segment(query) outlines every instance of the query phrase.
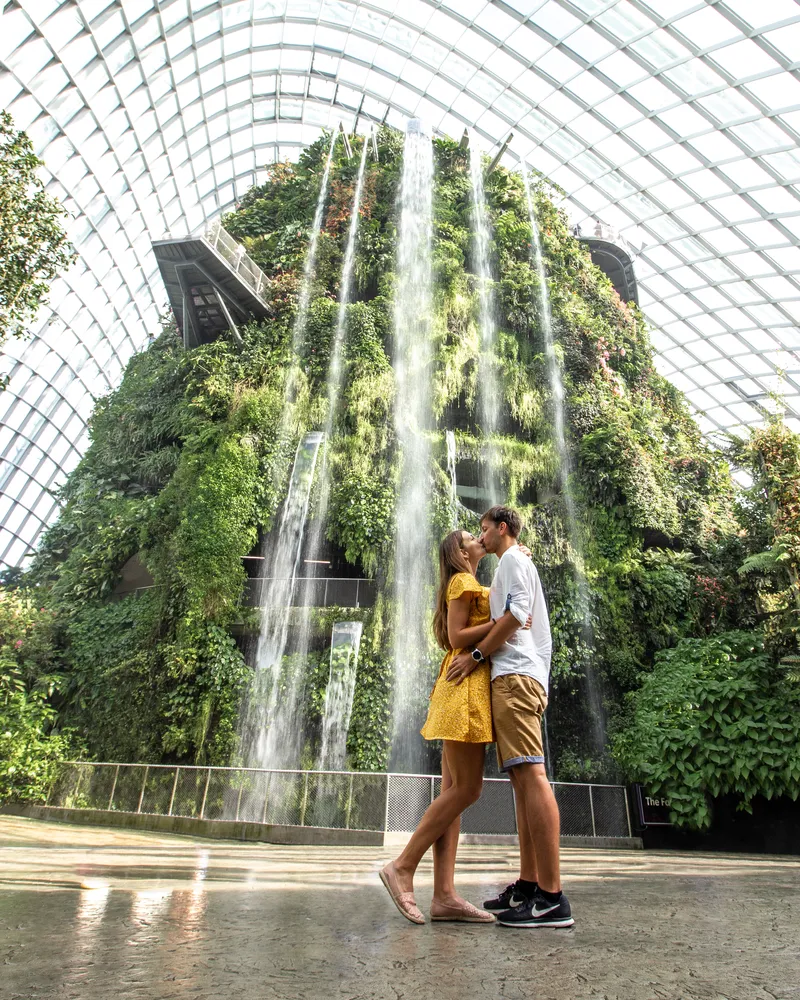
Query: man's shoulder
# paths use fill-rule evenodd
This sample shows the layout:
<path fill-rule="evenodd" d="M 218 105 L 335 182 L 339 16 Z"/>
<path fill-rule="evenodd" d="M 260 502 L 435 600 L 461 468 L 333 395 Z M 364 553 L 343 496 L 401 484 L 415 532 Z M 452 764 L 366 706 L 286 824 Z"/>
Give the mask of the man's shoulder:
<path fill-rule="evenodd" d="M 503 563 L 507 563 L 509 566 L 522 567 L 526 572 L 531 571 L 536 574 L 536 567 L 532 560 L 527 556 L 523 554 L 519 546 L 514 546 L 505 553 L 500 565 L 502 567 Z"/>

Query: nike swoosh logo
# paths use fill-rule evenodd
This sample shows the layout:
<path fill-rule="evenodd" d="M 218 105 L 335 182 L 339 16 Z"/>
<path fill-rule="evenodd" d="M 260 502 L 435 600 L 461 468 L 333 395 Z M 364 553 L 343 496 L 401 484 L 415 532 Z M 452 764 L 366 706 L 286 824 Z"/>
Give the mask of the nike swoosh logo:
<path fill-rule="evenodd" d="M 535 906 L 532 909 L 532 915 L 535 917 L 539 917 L 547 914 L 558 908 L 558 904 L 543 908 L 539 908 Z"/>
<path fill-rule="evenodd" d="M 516 907 L 521 905 L 525 902 L 525 898 L 518 898 L 512 894 L 511 898 L 509 900 L 509 905 L 512 907 Z"/>

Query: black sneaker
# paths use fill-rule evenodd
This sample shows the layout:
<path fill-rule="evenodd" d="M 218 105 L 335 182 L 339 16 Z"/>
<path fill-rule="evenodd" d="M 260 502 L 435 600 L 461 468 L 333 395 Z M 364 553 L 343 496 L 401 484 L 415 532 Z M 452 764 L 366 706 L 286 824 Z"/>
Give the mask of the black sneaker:
<path fill-rule="evenodd" d="M 570 927 L 574 924 L 568 899 L 563 893 L 557 903 L 549 902 L 538 890 L 531 899 L 527 899 L 524 904 L 497 914 L 498 923 L 505 926 L 529 928 L 542 927 Z"/>
<path fill-rule="evenodd" d="M 488 900 L 483 903 L 483 909 L 490 911 L 497 912 L 515 908 L 528 901 L 528 896 L 518 888 L 518 881 L 508 885 L 496 898 Z"/>

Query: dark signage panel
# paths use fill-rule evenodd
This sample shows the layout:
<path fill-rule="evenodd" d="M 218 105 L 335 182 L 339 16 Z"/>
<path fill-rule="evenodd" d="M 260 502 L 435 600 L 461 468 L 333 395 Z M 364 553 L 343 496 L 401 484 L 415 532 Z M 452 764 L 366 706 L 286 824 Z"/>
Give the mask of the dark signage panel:
<path fill-rule="evenodd" d="M 640 819 L 643 826 L 653 826 L 660 825 L 671 826 L 670 815 L 670 799 L 662 797 L 649 795 L 642 785 L 638 784 L 635 787 Z"/>

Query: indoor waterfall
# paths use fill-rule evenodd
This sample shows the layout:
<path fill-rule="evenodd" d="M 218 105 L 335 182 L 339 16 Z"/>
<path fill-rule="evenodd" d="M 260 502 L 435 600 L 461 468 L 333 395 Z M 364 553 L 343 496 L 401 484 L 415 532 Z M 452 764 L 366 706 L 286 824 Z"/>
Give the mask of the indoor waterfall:
<path fill-rule="evenodd" d="M 266 570 L 258 603 L 262 616 L 255 661 L 255 677 L 246 713 L 243 737 L 243 755 L 248 766 L 275 768 L 296 766 L 299 754 L 301 734 L 296 723 L 299 689 L 302 680 L 289 663 L 287 673 L 284 662 L 289 628 L 289 609 L 293 606 L 304 529 L 318 452 L 322 439 L 322 432 L 307 433 L 298 445 L 290 478 L 289 489 L 276 531 L 266 537 L 262 548 Z"/>
<path fill-rule="evenodd" d="M 342 358 L 347 326 L 347 307 L 351 297 L 356 247 L 369 138 L 364 137 L 349 225 L 340 285 L 336 328 L 332 345 L 327 376 L 327 402 L 321 465 L 318 477 L 319 491 L 315 506 L 313 520 L 309 523 L 305 551 L 308 564 L 315 565 L 320 556 L 325 531 L 330 492 L 329 444 L 340 403 L 342 386 Z M 317 578 L 307 572 L 301 591 L 297 645 L 297 651 L 301 658 L 307 655 L 311 645 L 311 608 L 314 603 L 314 589 Z"/>
<path fill-rule="evenodd" d="M 297 447 L 287 495 L 278 526 L 262 543 L 265 571 L 257 603 L 262 616 L 255 658 L 255 678 L 243 718 L 242 753 L 249 766 L 274 767 L 297 766 L 302 740 L 302 728 L 297 725 L 299 687 L 303 684 L 292 661 L 284 664 L 289 634 L 289 610 L 295 598 L 300 557 L 317 454 L 325 433 L 317 431 L 306 434 Z M 292 334 L 293 354 L 296 359 L 306 331 L 310 298 L 315 274 L 318 242 L 328 192 L 332 160 L 338 131 L 334 131 L 331 137 L 312 224 Z M 287 379 L 281 422 L 281 435 L 289 437 L 292 409 L 293 378 Z"/>
<path fill-rule="evenodd" d="M 450 498 L 452 514 L 451 520 L 453 531 L 458 528 L 459 503 L 457 489 L 456 459 L 457 457 L 455 435 L 452 430 L 447 430 L 445 434 L 447 453 L 447 466 L 450 479 Z"/>
<path fill-rule="evenodd" d="M 540 320 L 546 355 L 548 378 L 552 398 L 553 434 L 558 456 L 560 477 L 569 538 L 575 557 L 575 579 L 583 620 L 584 637 L 591 651 L 594 647 L 589 592 L 584 570 L 582 545 L 571 483 L 572 463 L 565 430 L 565 400 L 561 370 L 554 343 L 549 293 L 539 230 L 527 167 L 524 163 L 522 171 L 532 236 L 531 246 L 538 282 L 540 301 Z M 591 719 L 594 748 L 601 753 L 605 747 L 607 727 L 605 709 L 599 685 L 592 664 L 587 661 L 585 679 Z"/>
<path fill-rule="evenodd" d="M 499 463 L 493 439 L 500 430 L 500 409 L 501 399 L 497 369 L 496 336 L 497 330 L 494 312 L 490 255 L 490 228 L 484 187 L 482 155 L 472 135 L 469 147 L 469 162 L 472 204 L 473 266 L 476 272 L 479 304 L 480 349 L 478 371 L 478 422 L 484 441 L 482 450 L 483 466 L 482 485 L 487 494 L 483 502 L 484 509 L 502 500 L 498 473 Z"/>
<path fill-rule="evenodd" d="M 295 358 L 305 335 L 311 293 L 315 274 L 318 243 L 328 191 L 333 154 L 339 131 L 334 129 L 331 139 L 320 188 L 308 248 L 306 253 L 297 311 L 293 327 L 292 343 Z"/>
<path fill-rule="evenodd" d="M 336 622 L 332 628 L 329 677 L 324 704 L 321 747 L 318 763 L 319 770 L 342 770 L 346 759 L 346 741 L 352 708 L 362 629 L 361 621 Z"/>
<path fill-rule="evenodd" d="M 423 762 L 423 743 L 418 731 L 424 719 L 424 703 L 432 680 L 428 675 L 433 577 L 428 524 L 431 490 L 428 432 L 432 423 L 431 399 L 432 227 L 433 155 L 431 139 L 418 120 L 412 119 L 407 126 L 399 200 L 399 220 L 394 311 L 394 366 L 396 378 L 395 425 L 400 454 L 400 465 L 397 498 L 395 562 L 395 630 L 394 648 L 395 682 L 393 711 L 392 770 L 417 771 Z"/>

